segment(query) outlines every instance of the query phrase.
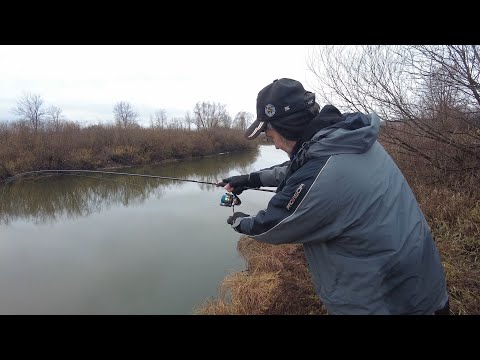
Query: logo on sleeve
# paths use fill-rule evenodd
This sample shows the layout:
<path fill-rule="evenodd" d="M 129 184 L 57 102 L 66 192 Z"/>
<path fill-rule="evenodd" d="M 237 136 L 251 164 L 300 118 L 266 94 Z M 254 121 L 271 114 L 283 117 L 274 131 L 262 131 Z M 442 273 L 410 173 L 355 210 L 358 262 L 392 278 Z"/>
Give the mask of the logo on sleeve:
<path fill-rule="evenodd" d="M 290 209 L 293 205 L 299 196 L 305 186 L 306 185 L 302 183 L 296 190 L 292 197 L 288 203 L 286 207 L 287 210 L 291 210 Z"/>

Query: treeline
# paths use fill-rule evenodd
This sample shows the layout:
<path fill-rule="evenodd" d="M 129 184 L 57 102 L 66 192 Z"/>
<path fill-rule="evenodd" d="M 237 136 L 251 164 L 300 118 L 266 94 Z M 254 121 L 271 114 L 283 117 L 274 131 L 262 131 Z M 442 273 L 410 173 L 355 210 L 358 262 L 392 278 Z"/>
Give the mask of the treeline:
<path fill-rule="evenodd" d="M 226 109 L 226 105 L 216 102 L 208 102 L 205 101 L 196 103 L 191 114 L 188 110 L 184 117 L 176 117 L 168 118 L 166 110 L 162 108 L 157 109 L 154 113 L 150 115 L 149 127 L 154 128 L 185 129 L 211 129 L 219 127 L 245 130 L 253 119 L 253 114 L 245 111 L 239 111 L 233 119 Z M 19 118 L 13 120 L 21 122 L 35 130 L 47 129 L 56 131 L 69 122 L 63 111 L 60 107 L 52 105 L 48 107 L 41 95 L 27 92 L 20 96 L 11 112 Z M 107 121 L 105 123 L 110 123 L 125 129 L 142 127 L 140 124 L 140 115 L 131 103 L 124 101 L 119 101 L 113 107 L 113 122 Z"/>
<path fill-rule="evenodd" d="M 66 119 L 62 109 L 56 106 L 46 106 L 45 102 L 39 94 L 24 93 L 18 100 L 12 113 L 19 117 L 18 120 L 0 123 L 0 180 L 25 171 L 52 169 L 94 169 L 121 166 L 157 163 L 166 160 L 207 156 L 221 152 L 239 151 L 253 148 L 260 141 L 248 142 L 243 137 L 243 133 L 253 118 L 253 114 L 243 111 L 239 112 L 233 119 L 226 110 L 226 106 L 216 102 L 197 102 L 191 115 L 188 111 L 183 118 L 168 118 L 165 109 L 159 109 L 151 115 L 149 126 L 140 126 L 139 115 L 133 105 L 122 100 L 113 106 L 113 122 L 93 125 L 87 125 Z"/>

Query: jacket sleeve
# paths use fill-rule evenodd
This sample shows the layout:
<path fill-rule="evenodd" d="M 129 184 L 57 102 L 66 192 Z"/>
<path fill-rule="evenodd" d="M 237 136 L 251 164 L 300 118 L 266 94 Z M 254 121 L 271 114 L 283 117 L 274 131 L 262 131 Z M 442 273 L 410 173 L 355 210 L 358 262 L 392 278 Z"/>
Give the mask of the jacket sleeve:
<path fill-rule="evenodd" d="M 258 212 L 256 216 L 238 218 L 231 226 L 237 231 L 247 235 L 259 241 L 274 244 L 290 243 L 323 242 L 338 236 L 343 230 L 340 226 L 339 215 L 340 211 L 337 196 L 336 182 L 324 175 L 323 171 L 328 165 L 328 160 L 323 159 L 323 162 L 313 161 L 307 164 L 289 178 L 283 189 L 271 198 L 266 209 Z"/>
<path fill-rule="evenodd" d="M 257 171 L 251 173 L 256 174 L 259 178 L 260 181 L 263 186 L 272 187 L 278 187 L 283 179 L 288 168 L 290 164 L 290 161 Z"/>

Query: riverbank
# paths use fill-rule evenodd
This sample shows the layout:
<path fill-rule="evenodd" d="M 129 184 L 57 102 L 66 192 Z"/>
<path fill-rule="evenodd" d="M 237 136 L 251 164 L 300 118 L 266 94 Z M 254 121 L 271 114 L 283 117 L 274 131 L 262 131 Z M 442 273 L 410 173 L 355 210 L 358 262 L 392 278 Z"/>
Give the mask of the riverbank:
<path fill-rule="evenodd" d="M 35 131 L 28 127 L 15 123 L 2 127 L 0 133 L 0 181 L 19 173 L 38 170 L 67 170 L 71 169 L 88 170 L 111 169 L 120 167 L 157 164 L 171 161 L 198 158 L 223 153 L 251 150 L 257 146 L 257 142 L 247 141 L 243 136 L 243 131 L 236 129 L 220 128 L 198 131 L 183 129 L 161 129 L 143 128 L 125 129 L 109 126 L 94 126 L 82 128 L 74 124 L 67 124 L 58 131 Z"/>

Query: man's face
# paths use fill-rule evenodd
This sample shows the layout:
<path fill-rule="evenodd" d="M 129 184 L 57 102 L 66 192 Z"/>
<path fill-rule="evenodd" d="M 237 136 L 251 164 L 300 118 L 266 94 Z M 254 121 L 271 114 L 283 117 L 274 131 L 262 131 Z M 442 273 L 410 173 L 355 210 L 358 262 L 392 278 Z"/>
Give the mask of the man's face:
<path fill-rule="evenodd" d="M 289 156 L 295 144 L 294 140 L 293 142 L 286 139 L 282 136 L 273 128 L 269 125 L 268 125 L 265 130 L 265 134 L 268 139 L 273 142 L 276 148 L 285 151 Z"/>

